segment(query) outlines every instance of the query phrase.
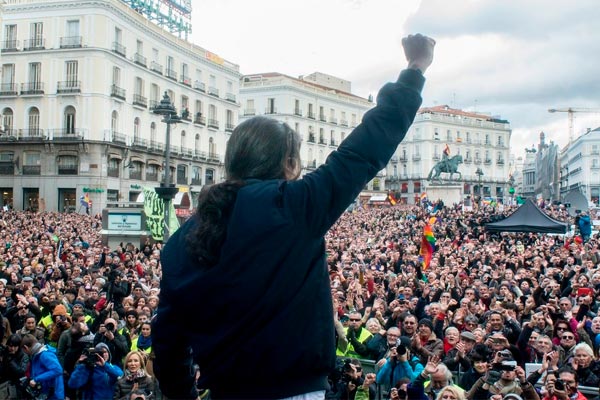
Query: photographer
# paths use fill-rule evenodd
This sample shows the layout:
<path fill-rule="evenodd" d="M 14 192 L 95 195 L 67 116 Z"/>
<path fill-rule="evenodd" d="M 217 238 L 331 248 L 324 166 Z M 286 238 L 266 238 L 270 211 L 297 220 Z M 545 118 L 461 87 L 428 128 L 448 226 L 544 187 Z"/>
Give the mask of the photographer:
<path fill-rule="evenodd" d="M 8 392 L 9 398 L 23 398 L 24 395 L 19 384 L 20 379 L 24 377 L 29 363 L 29 357 L 25 354 L 21 348 L 21 337 L 17 334 L 12 334 L 7 341 L 6 348 L 1 352 L 0 375 L 0 382 L 8 382 Z"/>
<path fill-rule="evenodd" d="M 480 378 L 474 384 L 467 394 L 467 399 L 473 399 L 480 396 L 484 391 L 488 392 L 487 398 L 493 395 L 499 395 L 503 396 L 510 393 L 521 395 L 526 399 L 539 400 L 537 393 L 532 385 L 526 379 L 525 371 L 515 363 L 517 362 L 510 357 L 499 352 L 495 356 L 490 369 Z"/>
<path fill-rule="evenodd" d="M 344 362 L 340 369 L 337 382 L 333 382 L 331 386 L 331 390 L 327 392 L 325 398 L 328 399 L 348 399 L 353 400 L 357 394 L 357 389 L 365 383 L 365 380 L 362 376 L 362 366 L 359 360 L 355 359 L 347 358 Z M 373 400 L 376 395 L 376 391 L 374 387 L 375 379 L 372 379 L 373 382 L 369 384 L 369 398 Z"/>
<path fill-rule="evenodd" d="M 90 349 L 86 349 L 80 357 L 74 371 L 71 375 L 67 385 L 71 388 L 80 390 L 80 398 L 83 400 L 91 400 L 112 399 L 115 391 L 115 385 L 119 377 L 123 375 L 123 370 L 116 366 L 111 364 L 111 355 L 107 345 L 102 342 L 95 347 Z"/>
<path fill-rule="evenodd" d="M 107 293 L 107 302 L 112 302 L 115 306 L 115 310 L 119 315 L 120 319 L 125 316 L 125 310 L 122 304 L 124 299 L 131 291 L 131 284 L 125 279 L 123 279 L 123 273 L 117 269 L 112 269 L 108 275 L 108 281 L 104 287 Z"/>
<path fill-rule="evenodd" d="M 22 338 L 21 345 L 23 350 L 31 359 L 28 386 L 39 391 L 42 394 L 46 396 L 47 400 L 61 400 L 65 398 L 64 391 L 63 370 L 60 364 L 53 348 L 38 343 L 35 337 L 31 334 L 27 334 Z"/>
<path fill-rule="evenodd" d="M 578 383 L 575 371 L 569 367 L 564 367 L 558 370 L 558 378 L 556 377 L 556 373 L 552 373 L 548 372 L 544 388 L 545 394 L 542 400 L 586 400 L 586 397 L 582 393 L 578 391 Z"/>
<path fill-rule="evenodd" d="M 112 356 L 115 361 L 115 365 L 122 369 L 123 366 L 121 361 L 129 351 L 126 338 L 117 331 L 117 322 L 112 318 L 107 318 L 104 322 L 104 324 L 100 324 L 98 331 L 95 336 L 93 342 L 95 346 L 101 343 L 105 343 L 108 347 Z"/>
<path fill-rule="evenodd" d="M 409 338 L 404 336 L 399 338 L 398 342 L 390 350 L 390 356 L 377 374 L 377 383 L 386 389 L 394 387 L 399 380 L 403 378 L 408 378 L 411 382 L 422 372 L 424 368 L 420 361 L 418 356 L 412 354 L 410 350 L 411 342 Z"/>

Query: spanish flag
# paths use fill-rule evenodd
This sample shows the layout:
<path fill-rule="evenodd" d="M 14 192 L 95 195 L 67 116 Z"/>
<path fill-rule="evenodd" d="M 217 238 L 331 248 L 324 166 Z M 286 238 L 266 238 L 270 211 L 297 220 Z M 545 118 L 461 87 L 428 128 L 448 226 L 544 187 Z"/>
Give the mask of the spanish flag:
<path fill-rule="evenodd" d="M 431 226 L 428 222 L 425 226 L 423 234 L 419 253 L 422 258 L 423 266 L 423 272 L 429 267 L 430 263 L 435 247 L 436 240 L 431 229 Z"/>
<path fill-rule="evenodd" d="M 397 201 L 392 192 L 388 192 L 388 200 L 392 206 L 396 205 L 397 203 Z"/>

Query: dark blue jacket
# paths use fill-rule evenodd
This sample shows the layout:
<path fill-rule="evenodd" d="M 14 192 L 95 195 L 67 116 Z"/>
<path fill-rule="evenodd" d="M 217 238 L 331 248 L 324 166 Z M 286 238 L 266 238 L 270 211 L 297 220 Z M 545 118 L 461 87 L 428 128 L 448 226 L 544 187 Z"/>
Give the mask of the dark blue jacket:
<path fill-rule="evenodd" d="M 91 400 L 112 399 L 115 391 L 115 386 L 119 377 L 123 375 L 123 371 L 119 367 L 107 362 L 102 366 L 97 365 L 92 368 L 88 367 L 84 364 L 80 363 L 76 366 L 68 381 L 68 386 L 74 389 L 82 389 L 81 399 L 85 400 L 89 399 Z"/>
<path fill-rule="evenodd" d="M 335 365 L 335 348 L 331 293 L 325 255 L 324 235 L 370 180 L 385 166 L 404 137 L 421 103 L 420 93 L 425 79 L 417 70 L 404 70 L 396 84 L 387 84 L 379 93 L 376 107 L 366 113 L 361 124 L 351 133 L 317 170 L 296 181 L 250 181 L 240 189 L 233 209 L 218 265 L 207 270 L 189 255 L 186 238 L 197 222 L 193 217 L 171 237 L 161 255 L 163 273 L 159 306 L 152 332 L 156 357 L 154 368 L 164 394 L 171 398 L 195 398 L 191 372 L 192 356 L 201 368 L 200 387 L 211 389 L 214 398 L 281 398 L 328 388 L 327 377 Z"/>

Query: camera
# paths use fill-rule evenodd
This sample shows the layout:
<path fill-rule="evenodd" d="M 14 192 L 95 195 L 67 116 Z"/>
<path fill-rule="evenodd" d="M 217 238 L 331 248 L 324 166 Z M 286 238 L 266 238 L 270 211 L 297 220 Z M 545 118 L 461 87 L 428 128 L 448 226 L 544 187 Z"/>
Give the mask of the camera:
<path fill-rule="evenodd" d="M 517 365 L 516 361 L 503 361 L 500 363 L 494 363 L 492 366 L 493 369 L 499 371 L 513 371 L 515 370 Z"/>
<path fill-rule="evenodd" d="M 563 391 L 565 390 L 565 386 L 564 382 L 560 379 L 556 379 L 555 383 L 554 381 L 554 386 L 556 390 Z"/>
<path fill-rule="evenodd" d="M 102 353 L 94 348 L 87 348 L 83 350 L 82 355 L 84 355 L 87 357 L 83 362 L 87 367 L 91 367 L 92 368 L 97 364 L 98 360 L 98 355 L 102 356 Z"/>
<path fill-rule="evenodd" d="M 399 344 L 397 347 L 397 354 L 400 356 L 402 356 L 406 354 L 407 350 L 406 346 L 402 344 Z"/>
<path fill-rule="evenodd" d="M 34 399 L 45 400 L 48 395 L 42 394 L 41 389 L 42 391 L 41 384 L 38 382 L 33 388 L 30 384 L 30 379 L 26 376 L 20 378 L 18 384 L 22 390 L 29 399 Z"/>
<path fill-rule="evenodd" d="M 115 330 L 115 326 L 114 323 L 109 323 L 105 324 L 105 326 L 108 332 L 109 331 L 113 332 Z"/>

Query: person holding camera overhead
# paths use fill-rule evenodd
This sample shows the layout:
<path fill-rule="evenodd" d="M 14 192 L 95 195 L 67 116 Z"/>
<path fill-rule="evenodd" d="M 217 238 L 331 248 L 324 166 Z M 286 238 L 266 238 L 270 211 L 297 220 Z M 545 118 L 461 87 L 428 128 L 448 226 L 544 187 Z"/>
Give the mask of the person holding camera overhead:
<path fill-rule="evenodd" d="M 96 347 L 85 349 L 68 381 L 68 386 L 73 389 L 80 389 L 80 400 L 93 400 L 112 399 L 114 394 L 116 383 L 119 377 L 123 375 L 123 370 L 115 365 L 111 364 L 111 355 L 107 345 L 103 343 L 99 343 Z"/>
<path fill-rule="evenodd" d="M 57 358 L 54 348 L 40 344 L 32 334 L 26 334 L 22 339 L 21 344 L 23 351 L 31 357 L 30 369 L 27 376 L 29 379 L 28 386 L 32 389 L 46 396 L 46 400 L 61 400 L 65 399 L 64 390 L 63 369 Z"/>
<path fill-rule="evenodd" d="M 112 318 L 107 318 L 104 322 L 104 324 L 100 324 L 98 331 L 94 338 L 94 347 L 100 343 L 105 343 L 108 347 L 114 361 L 114 365 L 118 366 L 119 368 L 123 368 L 122 360 L 129 350 L 126 338 L 117 331 L 117 322 Z"/>
<path fill-rule="evenodd" d="M 387 388 L 392 388 L 403 378 L 407 378 L 412 381 L 423 371 L 424 367 L 420 362 L 419 357 L 411 353 L 411 339 L 402 335 L 394 345 L 390 347 L 390 355 L 382 367 L 377 374 L 377 383 Z"/>

